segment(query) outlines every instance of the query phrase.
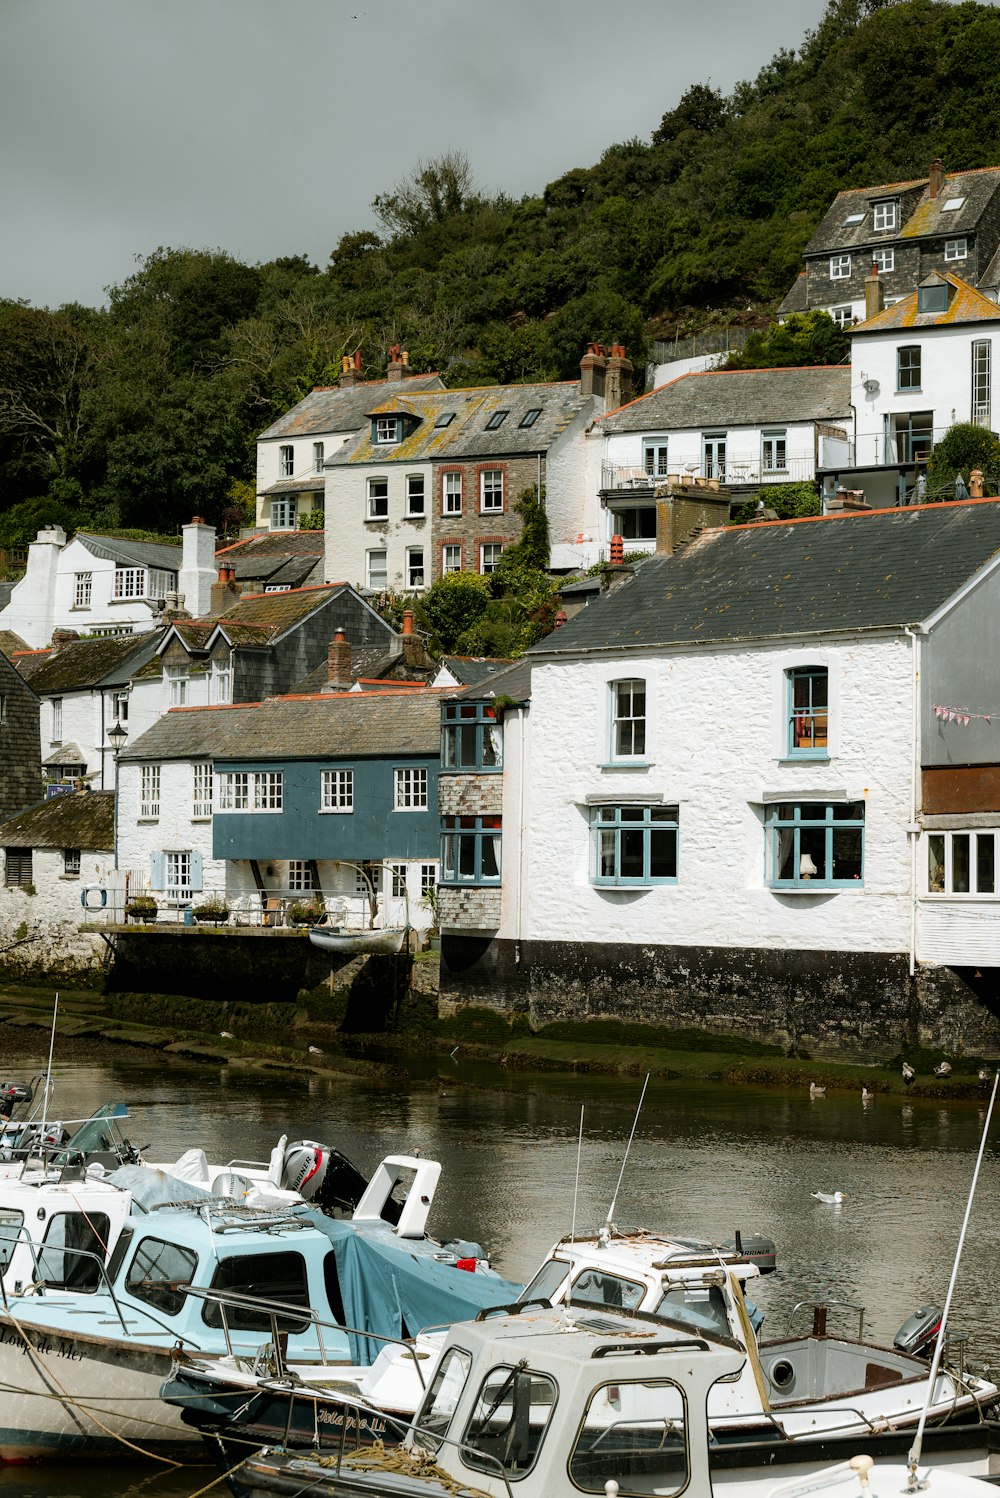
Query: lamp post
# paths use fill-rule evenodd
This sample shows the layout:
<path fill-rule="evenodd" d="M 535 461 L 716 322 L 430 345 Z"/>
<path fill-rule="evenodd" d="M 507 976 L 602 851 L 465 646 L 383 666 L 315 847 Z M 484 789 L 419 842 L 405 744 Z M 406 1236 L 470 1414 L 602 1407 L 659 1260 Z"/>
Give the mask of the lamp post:
<path fill-rule="evenodd" d="M 119 761 L 120 755 L 128 736 L 128 730 L 121 724 L 120 720 L 116 720 L 114 724 L 108 731 L 106 736 L 112 750 L 115 770 L 113 823 L 114 858 L 114 867 L 117 872 L 119 864 L 118 851 L 118 810 L 119 788 Z"/>

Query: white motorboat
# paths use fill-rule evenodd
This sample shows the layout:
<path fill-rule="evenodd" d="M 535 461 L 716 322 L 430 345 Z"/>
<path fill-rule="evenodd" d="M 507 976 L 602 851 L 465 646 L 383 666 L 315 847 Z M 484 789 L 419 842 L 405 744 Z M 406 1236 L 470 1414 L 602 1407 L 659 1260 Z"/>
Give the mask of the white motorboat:
<path fill-rule="evenodd" d="M 394 955 L 401 949 L 408 927 L 392 928 L 353 929 L 345 927 L 324 925 L 309 928 L 309 940 L 320 949 L 339 955 Z"/>

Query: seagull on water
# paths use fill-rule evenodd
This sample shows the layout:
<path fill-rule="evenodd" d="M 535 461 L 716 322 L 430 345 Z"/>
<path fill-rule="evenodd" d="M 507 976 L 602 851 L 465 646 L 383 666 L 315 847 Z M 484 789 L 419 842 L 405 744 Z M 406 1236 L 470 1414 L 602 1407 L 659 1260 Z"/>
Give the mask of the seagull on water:
<path fill-rule="evenodd" d="M 824 1096 L 826 1092 L 826 1087 L 818 1085 L 815 1081 L 811 1081 L 809 1089 L 810 1096 L 814 1098 Z"/>
<path fill-rule="evenodd" d="M 230 1039 L 235 1038 L 233 1032 L 223 1031 L 220 1034 L 220 1038 Z"/>
<path fill-rule="evenodd" d="M 902 1065 L 901 1075 L 905 1085 L 909 1086 L 915 1078 L 916 1073 L 914 1068 L 908 1062 L 904 1061 Z"/>
<path fill-rule="evenodd" d="M 866 1083 L 863 1082 L 861 1094 L 862 1102 L 866 1103 L 874 1099 L 874 1094 L 868 1087 Z"/>
<path fill-rule="evenodd" d="M 933 1069 L 933 1074 L 939 1078 L 945 1078 L 951 1074 L 952 1070 L 951 1064 L 943 1060 Z"/>
<path fill-rule="evenodd" d="M 828 1193 L 817 1191 L 811 1192 L 811 1198 L 823 1203 L 833 1205 L 840 1205 L 845 1198 L 846 1194 L 839 1191 Z"/>
<path fill-rule="evenodd" d="M 989 1082 L 991 1073 L 988 1068 L 983 1067 L 978 1070 L 978 1080 L 983 1083 Z"/>

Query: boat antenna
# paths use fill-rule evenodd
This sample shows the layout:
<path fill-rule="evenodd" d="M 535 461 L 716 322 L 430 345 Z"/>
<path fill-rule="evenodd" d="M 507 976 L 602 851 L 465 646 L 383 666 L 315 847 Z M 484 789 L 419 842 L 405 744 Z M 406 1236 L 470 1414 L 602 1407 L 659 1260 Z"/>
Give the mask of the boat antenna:
<path fill-rule="evenodd" d="M 578 1146 L 576 1168 L 576 1174 L 574 1190 L 571 1238 L 571 1242 L 575 1242 L 575 1232 L 577 1212 L 578 1191 L 582 1148 L 582 1143 L 584 1116 L 584 1105 L 581 1105 L 578 1138 Z"/>
<path fill-rule="evenodd" d="M 48 1108 L 52 1084 L 52 1071 L 54 1047 L 59 1001 L 59 995 L 57 990 L 54 999 L 54 1005 L 50 1037 L 50 1042 L 47 1066 L 44 1082 L 43 1095 L 41 1140 L 42 1139 L 43 1146 L 47 1129 L 47 1120 Z"/>
<path fill-rule="evenodd" d="M 633 1122 L 632 1128 L 627 1145 L 614 1195 L 607 1215 L 605 1227 L 611 1227 L 613 1215 L 638 1121 L 651 1073 L 647 1072 Z"/>
<path fill-rule="evenodd" d="M 966 1234 L 1000 1080 L 1000 1069 L 995 1074 L 978 1153 L 972 1178 L 952 1271 L 931 1364 L 926 1394 L 914 1440 L 908 1456 L 908 1484 L 904 1491 L 911 1493 L 918 1491 L 921 1486 L 917 1476 L 917 1467 L 920 1460 L 924 1431 L 942 1357 L 949 1313 L 955 1287 Z"/>

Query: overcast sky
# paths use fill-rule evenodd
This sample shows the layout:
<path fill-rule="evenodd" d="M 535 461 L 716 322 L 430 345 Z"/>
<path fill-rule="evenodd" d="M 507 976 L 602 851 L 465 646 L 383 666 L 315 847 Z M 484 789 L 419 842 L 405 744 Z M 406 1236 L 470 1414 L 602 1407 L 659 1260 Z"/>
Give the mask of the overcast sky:
<path fill-rule="evenodd" d="M 210 0 L 0 0 L 0 295 L 52 306 L 68 301 L 96 304 L 156 246 L 220 247 L 249 262 L 303 252 L 322 267 L 342 232 L 373 226 L 370 201 L 408 173 L 418 159 L 464 149 L 482 187 L 534 194 L 571 167 L 593 164 L 608 145 L 636 136 L 646 139 L 690 83 L 709 80 L 727 93 L 738 79 L 752 77 L 780 46 L 796 47 L 825 10 L 823 0 L 560 0 Z"/>

